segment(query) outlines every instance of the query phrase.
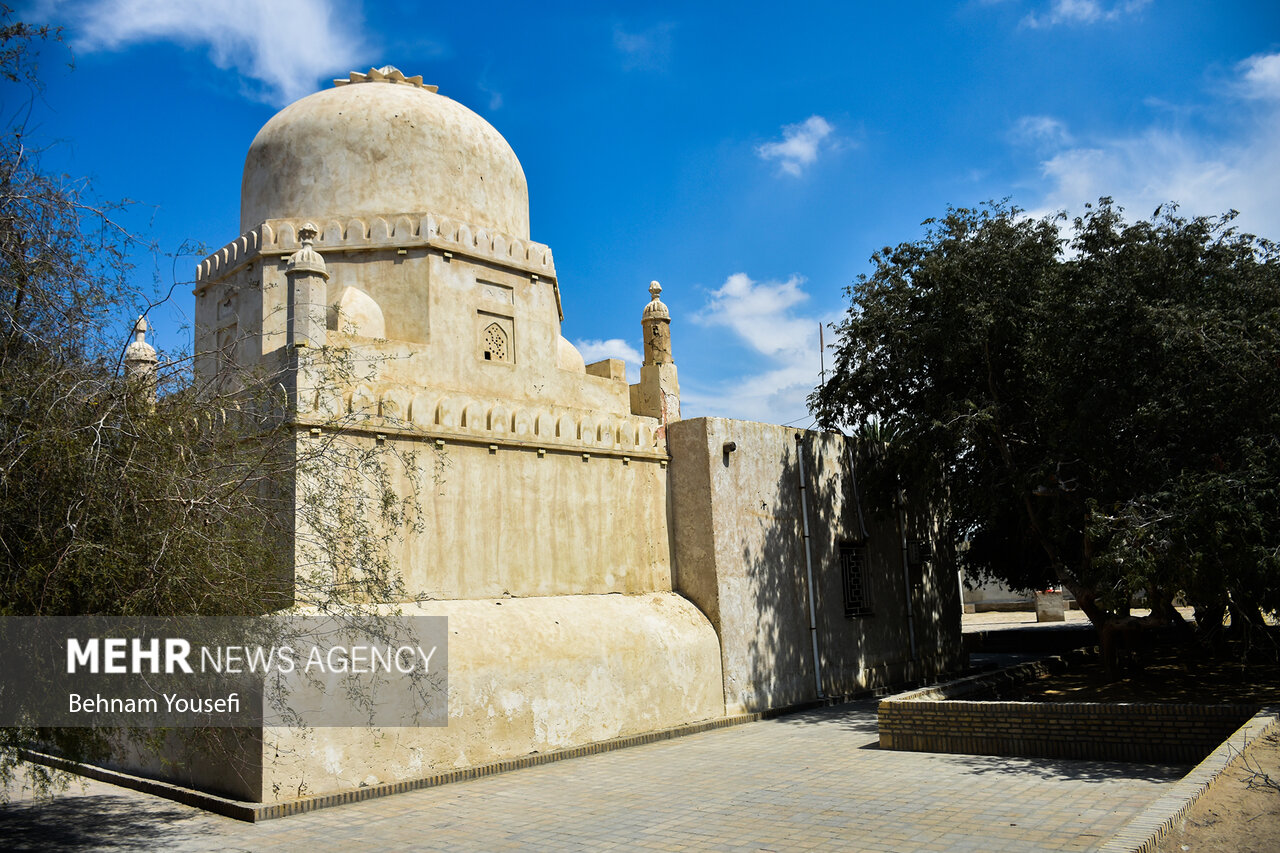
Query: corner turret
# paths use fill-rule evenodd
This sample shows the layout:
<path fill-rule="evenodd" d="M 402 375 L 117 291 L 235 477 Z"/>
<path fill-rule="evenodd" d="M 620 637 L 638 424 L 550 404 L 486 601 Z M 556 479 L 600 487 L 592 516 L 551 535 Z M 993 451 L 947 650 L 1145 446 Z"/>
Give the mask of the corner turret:
<path fill-rule="evenodd" d="M 644 360 L 639 383 L 631 386 L 632 410 L 634 414 L 657 418 L 661 423 L 663 433 L 667 424 L 680 420 L 679 389 L 676 368 L 673 359 L 670 327 L 671 317 L 669 309 L 659 298 L 662 288 L 658 281 L 651 281 L 649 288 L 651 299 L 642 312 L 642 332 L 644 344 Z"/>
<path fill-rule="evenodd" d="M 323 257 L 313 249 L 313 242 L 317 234 L 317 227 L 308 221 L 299 230 L 301 248 L 288 258 L 286 274 L 289 282 L 288 343 L 294 347 L 323 347 L 326 342 L 326 294 L 329 275 Z"/>
<path fill-rule="evenodd" d="M 156 349 L 146 341 L 147 324 L 144 316 L 140 316 L 136 322 L 133 331 L 135 338 L 125 349 L 124 361 L 125 373 L 128 384 L 142 394 L 149 405 L 155 405 L 157 386 L 156 370 L 158 361 Z"/>

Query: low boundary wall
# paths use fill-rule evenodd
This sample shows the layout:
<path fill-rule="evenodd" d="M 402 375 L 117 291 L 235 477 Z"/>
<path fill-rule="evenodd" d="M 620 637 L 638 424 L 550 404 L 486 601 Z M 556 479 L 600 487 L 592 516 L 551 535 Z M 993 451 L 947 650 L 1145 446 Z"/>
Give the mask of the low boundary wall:
<path fill-rule="evenodd" d="M 960 698 L 994 692 L 1068 667 L 1070 660 L 1057 657 L 893 696 L 880 701 L 878 713 L 880 748 L 913 751 L 1188 764 L 1196 764 L 1259 710 L 1259 705 L 1204 705 L 1192 704 L 1025 702 Z"/>

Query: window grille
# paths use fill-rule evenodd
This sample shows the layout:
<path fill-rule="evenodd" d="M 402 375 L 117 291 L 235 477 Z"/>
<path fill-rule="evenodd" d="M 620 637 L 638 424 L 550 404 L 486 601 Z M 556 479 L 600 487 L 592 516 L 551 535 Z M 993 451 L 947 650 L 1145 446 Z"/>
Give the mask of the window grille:
<path fill-rule="evenodd" d="M 496 323 L 492 323 L 484 330 L 483 349 L 483 356 L 485 360 L 500 361 L 507 361 L 507 338 L 503 329 Z"/>
<path fill-rule="evenodd" d="M 852 617 L 870 615 L 871 611 L 868 590 L 866 567 L 866 546 L 849 543 L 841 543 L 839 547 L 840 566 L 843 582 L 845 616 Z"/>

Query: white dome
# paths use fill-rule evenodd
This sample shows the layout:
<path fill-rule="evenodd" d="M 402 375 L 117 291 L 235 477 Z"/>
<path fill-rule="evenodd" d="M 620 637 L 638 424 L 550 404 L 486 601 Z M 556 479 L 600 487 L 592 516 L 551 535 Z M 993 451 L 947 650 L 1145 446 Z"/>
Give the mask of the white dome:
<path fill-rule="evenodd" d="M 269 218 L 303 218 L 317 220 L 428 211 L 522 239 L 529 238 L 527 182 L 519 162 L 508 143 L 487 121 L 463 106 L 420 85 L 390 82 L 356 82 L 311 94 L 280 111 L 258 132 L 247 154 L 242 183 L 241 230 L 246 232 Z"/>
<path fill-rule="evenodd" d="M 557 342 L 557 366 L 562 369 L 585 374 L 585 362 L 581 353 L 572 343 L 560 335 Z"/>

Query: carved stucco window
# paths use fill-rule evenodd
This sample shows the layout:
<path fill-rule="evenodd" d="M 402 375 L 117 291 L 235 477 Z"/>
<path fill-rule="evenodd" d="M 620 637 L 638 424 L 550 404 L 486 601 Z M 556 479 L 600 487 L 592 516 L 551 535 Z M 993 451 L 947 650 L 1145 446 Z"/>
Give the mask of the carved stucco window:
<path fill-rule="evenodd" d="M 866 545 L 844 542 L 839 545 L 840 568 L 843 581 L 844 603 L 845 616 L 852 617 L 867 616 L 871 614 L 866 561 Z"/>
<path fill-rule="evenodd" d="M 494 322 L 485 327 L 482 336 L 482 351 L 484 360 L 506 362 L 510 361 L 510 350 L 508 337 L 506 332 L 498 323 Z"/>

